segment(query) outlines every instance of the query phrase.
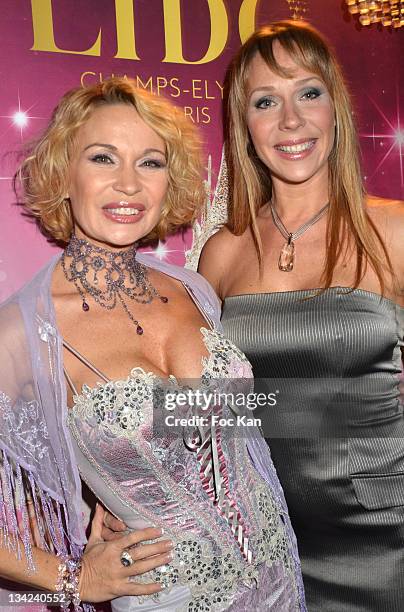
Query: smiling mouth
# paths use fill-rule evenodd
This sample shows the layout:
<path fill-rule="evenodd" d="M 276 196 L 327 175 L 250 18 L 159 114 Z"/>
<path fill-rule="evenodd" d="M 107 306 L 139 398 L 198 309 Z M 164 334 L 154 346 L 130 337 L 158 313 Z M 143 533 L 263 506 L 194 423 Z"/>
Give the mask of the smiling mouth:
<path fill-rule="evenodd" d="M 316 140 L 314 139 L 302 143 L 290 145 L 275 145 L 274 148 L 285 153 L 298 154 L 310 149 L 315 145 Z"/>
<path fill-rule="evenodd" d="M 138 209 L 130 207 L 121 207 L 117 208 L 109 208 L 108 211 L 109 213 L 122 216 L 130 216 L 137 215 L 141 212 Z"/>

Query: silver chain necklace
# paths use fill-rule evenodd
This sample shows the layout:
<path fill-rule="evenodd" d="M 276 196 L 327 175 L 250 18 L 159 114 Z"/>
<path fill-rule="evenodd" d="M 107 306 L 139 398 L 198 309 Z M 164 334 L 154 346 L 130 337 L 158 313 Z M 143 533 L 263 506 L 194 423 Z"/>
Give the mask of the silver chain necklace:
<path fill-rule="evenodd" d="M 279 216 L 271 201 L 270 207 L 272 218 L 275 225 L 282 235 L 287 241 L 283 246 L 279 255 L 278 266 L 279 270 L 288 272 L 293 270 L 295 258 L 295 248 L 294 241 L 303 235 L 306 231 L 320 220 L 326 213 L 329 207 L 329 203 L 326 204 L 318 213 L 292 233 L 287 230 Z"/>
<path fill-rule="evenodd" d="M 168 303 L 168 298 L 160 295 L 156 288 L 149 281 L 147 267 L 136 260 L 136 246 L 130 249 L 113 252 L 90 243 L 83 239 L 79 239 L 73 234 L 69 243 L 62 255 L 61 262 L 64 275 L 67 281 L 74 284 L 82 300 L 82 311 L 87 312 L 91 309 L 85 296 L 89 295 L 103 308 L 110 310 L 114 309 L 119 300 L 126 313 L 135 326 L 138 335 L 142 335 L 144 330 L 137 319 L 133 316 L 124 300 L 124 296 L 138 303 L 148 304 L 156 297 L 164 303 Z M 99 281 L 98 274 L 107 288 L 102 289 L 98 287 Z M 66 258 L 71 259 L 67 264 Z"/>

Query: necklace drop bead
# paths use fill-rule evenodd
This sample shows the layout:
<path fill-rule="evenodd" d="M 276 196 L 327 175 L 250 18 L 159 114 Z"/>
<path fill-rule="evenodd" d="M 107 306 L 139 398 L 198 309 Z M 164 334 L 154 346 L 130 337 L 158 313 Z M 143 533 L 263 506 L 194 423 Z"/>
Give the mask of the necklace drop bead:
<path fill-rule="evenodd" d="M 294 252 L 295 248 L 293 242 L 289 240 L 288 242 L 284 244 L 280 253 L 278 264 L 279 270 L 284 271 L 292 271 L 294 264 Z"/>
<path fill-rule="evenodd" d="M 88 312 L 90 307 L 86 300 L 87 295 L 91 297 L 99 306 L 108 310 L 113 310 L 119 301 L 128 317 L 135 326 L 137 335 L 142 335 L 144 330 L 129 310 L 125 298 L 141 304 L 149 304 L 156 298 L 160 299 L 162 303 L 167 303 L 169 298 L 160 295 L 157 289 L 153 286 L 148 277 L 148 268 L 136 260 L 136 246 L 130 249 L 114 252 L 92 244 L 83 239 L 79 239 L 73 234 L 69 243 L 62 255 L 61 262 L 64 275 L 67 281 L 73 283 L 82 300 L 82 308 L 84 312 Z M 100 289 L 98 274 L 101 270 L 105 287 Z"/>
<path fill-rule="evenodd" d="M 293 270 L 295 261 L 295 247 L 294 242 L 306 232 L 310 228 L 318 222 L 327 212 L 329 207 L 329 202 L 314 216 L 301 226 L 294 232 L 289 232 L 286 228 L 279 216 L 272 202 L 271 201 L 270 207 L 273 223 L 282 235 L 287 241 L 282 247 L 278 261 L 278 267 L 280 271 L 288 272 Z"/>

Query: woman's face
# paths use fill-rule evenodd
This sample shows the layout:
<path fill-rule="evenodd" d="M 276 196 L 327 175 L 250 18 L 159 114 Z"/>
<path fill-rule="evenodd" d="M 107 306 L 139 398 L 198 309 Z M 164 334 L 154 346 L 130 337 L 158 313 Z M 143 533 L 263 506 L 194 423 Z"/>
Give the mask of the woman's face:
<path fill-rule="evenodd" d="M 273 72 L 258 53 L 254 56 L 249 68 L 247 86 L 247 124 L 257 155 L 270 171 L 274 184 L 278 181 L 294 184 L 300 184 L 322 175 L 326 181 L 328 177 L 328 159 L 333 146 L 335 131 L 334 108 L 330 95 L 323 81 L 316 75 L 308 72 L 297 64 L 276 40 L 272 48 L 278 64 L 288 70 L 293 78 L 285 78 Z"/>
<path fill-rule="evenodd" d="M 87 122 L 79 128 L 70 167 L 69 194 L 76 235 L 80 238 L 85 238 L 98 245 L 121 248 L 132 244 L 149 233 L 158 223 L 168 186 L 168 172 L 164 140 L 143 121 L 132 106 L 123 104 L 100 106 L 94 110 Z"/>

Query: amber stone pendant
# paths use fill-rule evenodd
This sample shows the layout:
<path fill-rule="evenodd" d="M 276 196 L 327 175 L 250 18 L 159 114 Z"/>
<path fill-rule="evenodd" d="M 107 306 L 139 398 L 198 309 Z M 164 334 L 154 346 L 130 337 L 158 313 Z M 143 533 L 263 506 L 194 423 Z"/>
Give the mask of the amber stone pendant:
<path fill-rule="evenodd" d="M 295 249 L 293 241 L 289 240 L 283 246 L 280 254 L 278 264 L 279 270 L 288 272 L 293 270 L 294 262 L 294 251 Z"/>

